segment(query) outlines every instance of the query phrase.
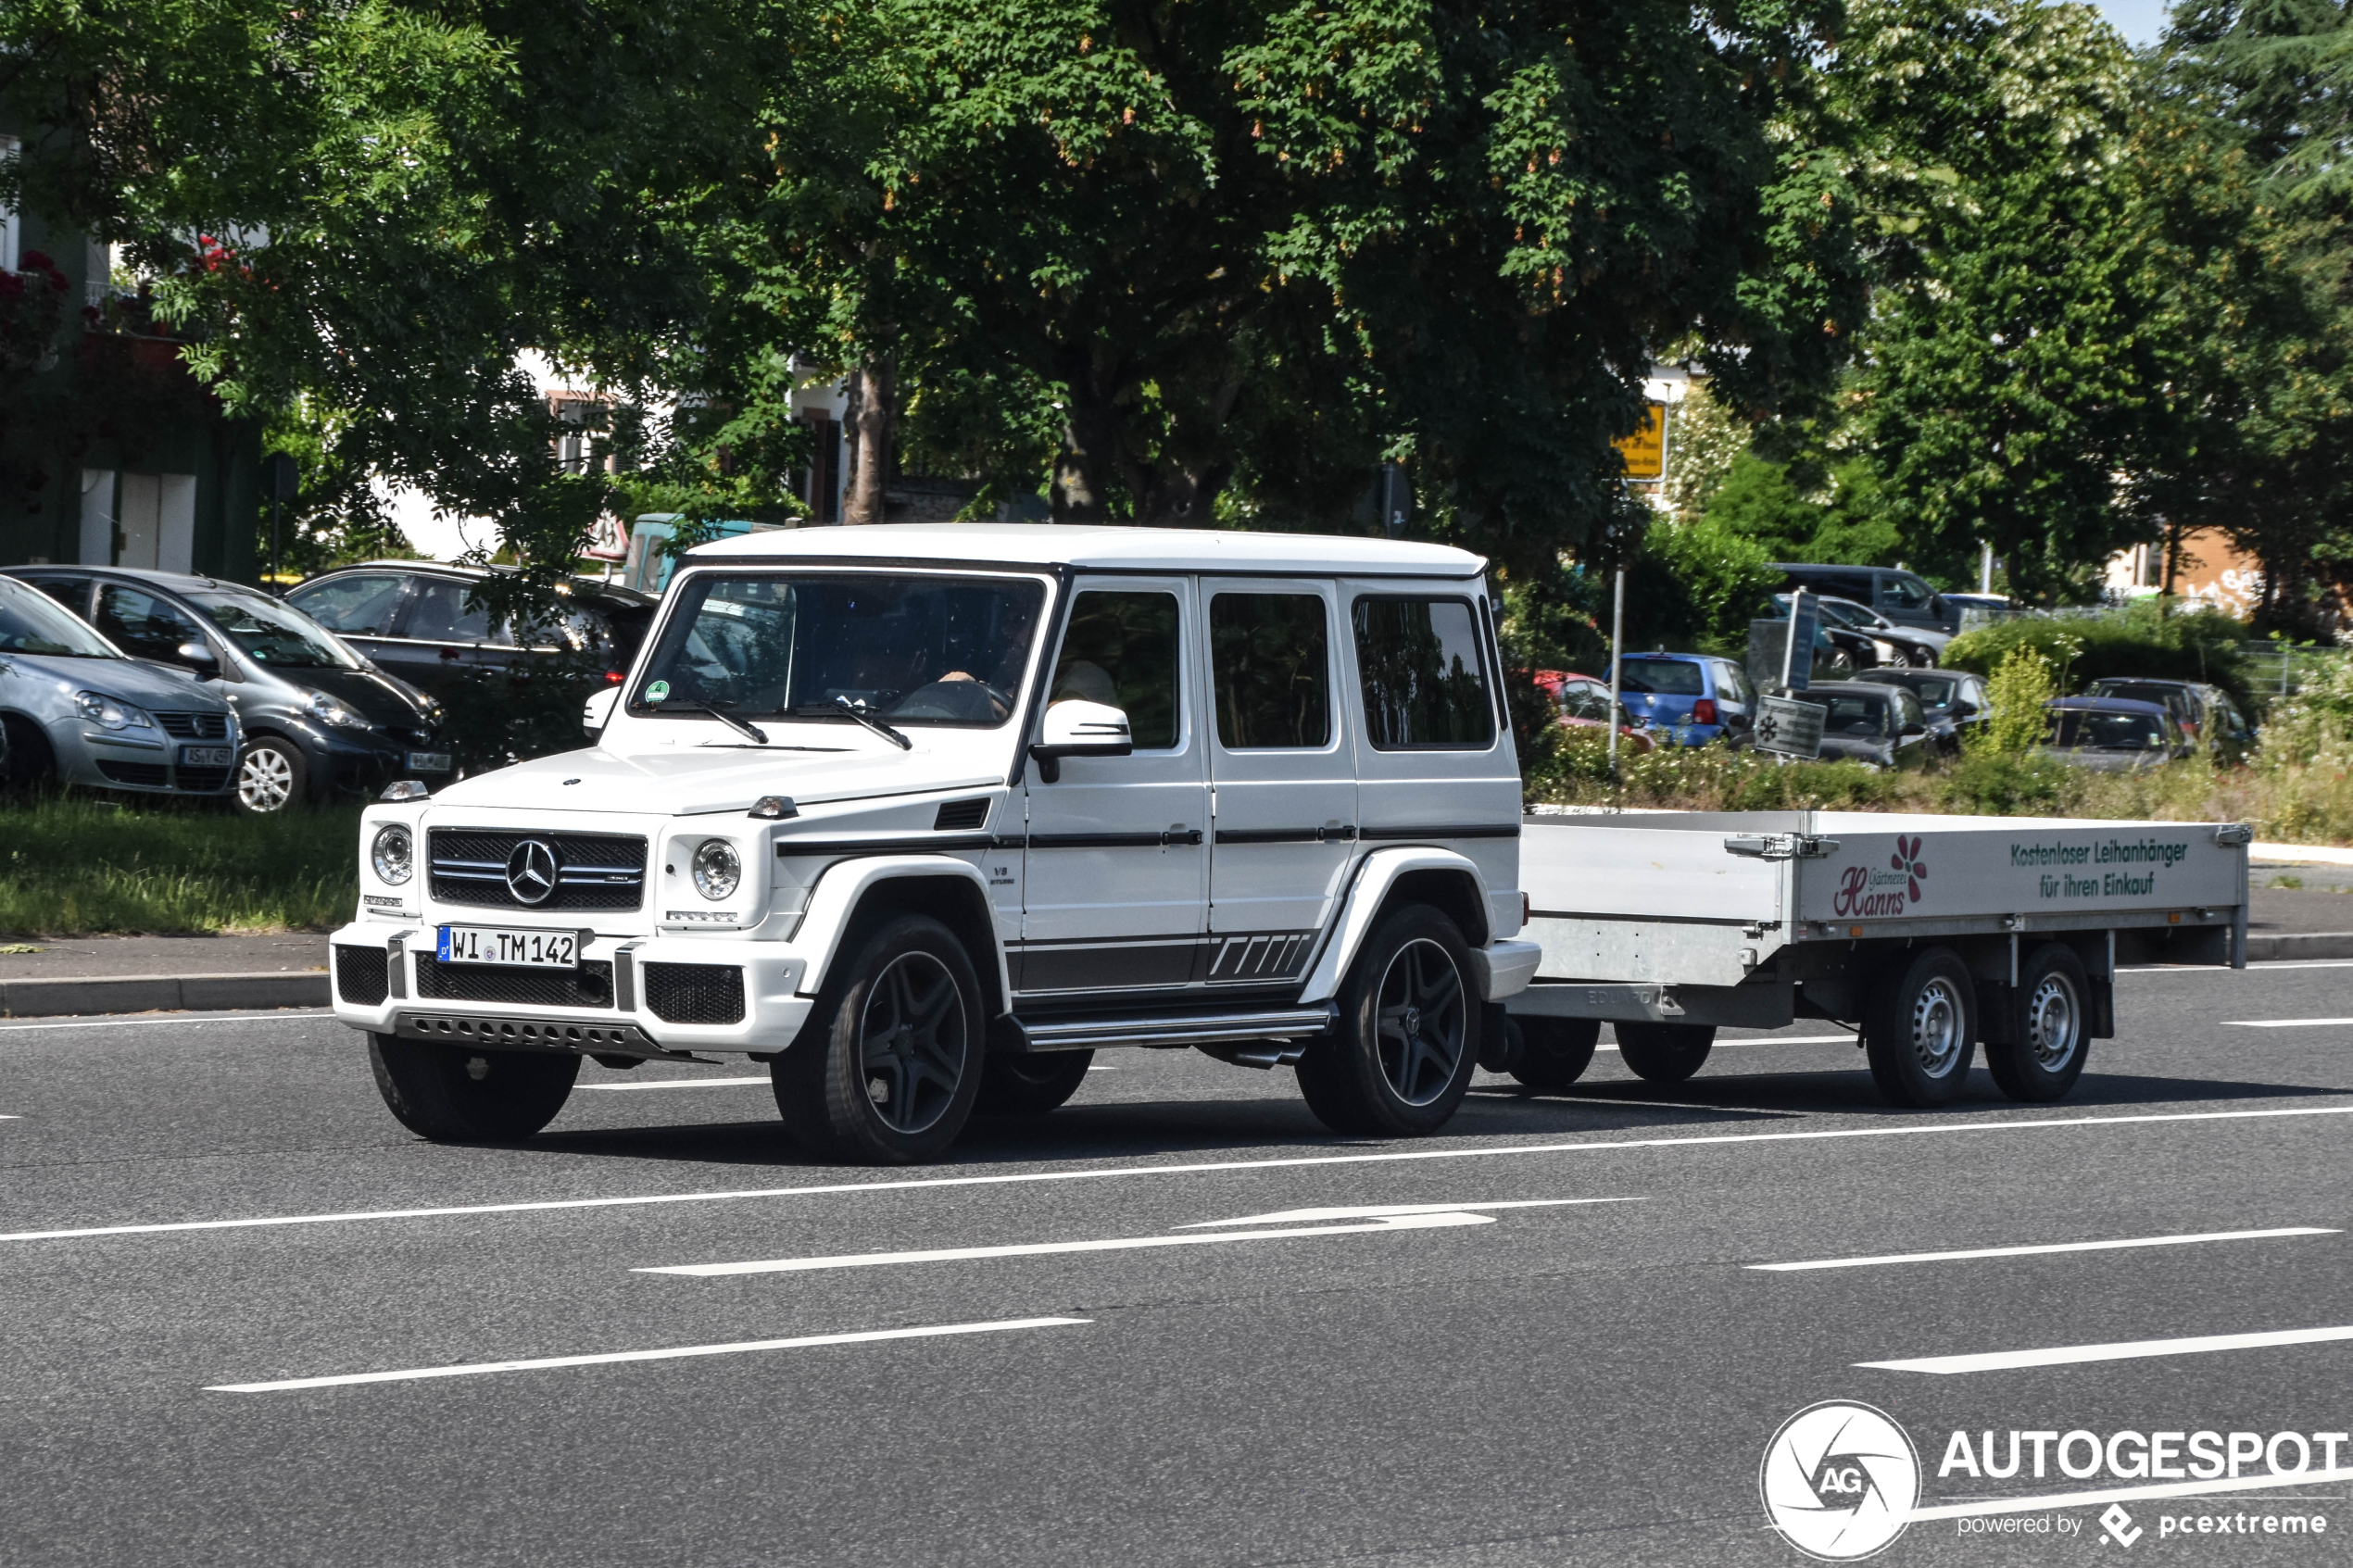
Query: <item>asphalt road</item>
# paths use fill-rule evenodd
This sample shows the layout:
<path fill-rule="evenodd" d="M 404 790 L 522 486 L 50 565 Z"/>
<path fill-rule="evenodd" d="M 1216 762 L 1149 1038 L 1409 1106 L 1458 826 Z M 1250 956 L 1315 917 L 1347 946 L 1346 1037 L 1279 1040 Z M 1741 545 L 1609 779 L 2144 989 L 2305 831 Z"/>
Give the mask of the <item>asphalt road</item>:
<path fill-rule="evenodd" d="M 1861 1400 L 1894 1418 L 1920 1455 L 1920 1506 L 1993 1512 L 1915 1522 L 1880 1562 L 2342 1562 L 2353 1532 L 2353 1479 L 2284 1485 L 2248 1459 L 2238 1492 L 2127 1502 L 2126 1547 L 2097 1523 L 2107 1499 L 2021 1507 L 2030 1499 L 2160 1485 L 2112 1475 L 1977 1478 L 1949 1464 L 1951 1436 L 2020 1432 L 2313 1434 L 2353 1430 L 2353 965 L 2129 972 L 2119 984 L 2121 1027 L 2067 1103 L 2016 1107 L 1979 1071 L 1962 1105 L 1929 1115 L 1879 1106 L 1856 1050 L 1818 1022 L 1722 1046 L 1700 1077 L 1670 1091 L 1638 1083 L 1605 1052 L 1572 1098 L 1533 1099 L 1485 1078 L 1444 1138 L 1355 1144 L 1321 1134 L 1284 1073 L 1252 1073 L 1188 1053 L 1107 1052 L 1073 1105 L 1037 1123 L 978 1124 L 946 1165 L 897 1173 L 804 1164 L 743 1068 L 590 1069 L 555 1127 L 522 1148 L 438 1148 L 408 1136 L 380 1108 L 357 1038 L 320 1015 L 0 1024 L 0 1562 L 10 1564 L 1241 1564 L 1797 1563 L 1759 1505 L 1759 1462 L 1782 1423 L 1818 1400 Z M 2254 1232 L 2304 1233 L 1791 1271 L 1755 1265 Z M 1924 1370 L 1860 1364 L 2057 1348 L 2049 1365 Z M 2198 1518 L 2323 1518 L 2326 1535 L 2196 1534 Z M 2153 1352 L 2147 1342 L 2320 1329 L 2349 1336 Z M 255 1386 L 462 1368 L 472 1372 L 292 1387 Z M 724 1273 L 643 1272 L 762 1261 L 803 1266 Z M 485 1364 L 573 1357 L 630 1358 L 484 1372 Z"/>

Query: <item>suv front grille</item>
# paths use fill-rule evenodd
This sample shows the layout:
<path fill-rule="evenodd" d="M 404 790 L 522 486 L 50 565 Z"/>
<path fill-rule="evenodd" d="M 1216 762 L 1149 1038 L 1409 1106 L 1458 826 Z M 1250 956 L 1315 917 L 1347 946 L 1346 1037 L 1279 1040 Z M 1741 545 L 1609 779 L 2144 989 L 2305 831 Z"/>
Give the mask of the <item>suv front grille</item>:
<path fill-rule="evenodd" d="M 468 1001 L 522 1006 L 605 1009 L 612 1007 L 612 976 L 609 960 L 585 960 L 576 971 L 541 971 L 497 966 L 447 963 L 422 953 L 416 958 L 417 996 L 422 999 Z"/>
<path fill-rule="evenodd" d="M 223 739 L 228 735 L 227 715 L 221 713 L 178 711 L 157 711 L 154 716 L 165 732 L 176 737 L 195 739 Z"/>
<path fill-rule="evenodd" d="M 563 909 L 631 910 L 640 907 L 647 849 L 646 838 L 632 836 L 437 828 L 428 831 L 430 892 L 436 901 L 477 906 L 532 909 L 535 912 Z M 558 868 L 556 891 L 540 904 L 527 905 L 514 896 L 507 882 L 507 860 L 525 838 L 535 838 L 553 848 Z"/>
<path fill-rule="evenodd" d="M 377 1006 L 385 999 L 388 989 L 388 953 L 386 948 L 339 945 L 333 947 L 335 991 L 346 1002 L 365 1006 Z"/>
<path fill-rule="evenodd" d="M 746 1014 L 742 970 L 737 966 L 648 962 L 641 969 L 647 1007 L 658 1017 L 668 1022 L 693 1024 L 730 1024 L 740 1022 Z"/>

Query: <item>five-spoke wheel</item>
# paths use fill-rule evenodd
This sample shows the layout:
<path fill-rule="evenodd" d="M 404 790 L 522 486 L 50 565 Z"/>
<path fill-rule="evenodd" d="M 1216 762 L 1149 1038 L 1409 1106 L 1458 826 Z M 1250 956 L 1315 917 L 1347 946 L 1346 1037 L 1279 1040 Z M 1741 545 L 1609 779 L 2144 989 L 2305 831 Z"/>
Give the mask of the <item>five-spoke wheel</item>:
<path fill-rule="evenodd" d="M 1340 997 L 1339 1019 L 1331 1031 L 1309 1044 L 1296 1069 L 1302 1093 L 1315 1115 L 1336 1131 L 1370 1135 L 1417 1135 L 1434 1132 L 1450 1118 L 1466 1090 L 1476 1067 L 1481 1010 L 1474 992 L 1468 947 L 1453 921 L 1430 906 L 1413 904 L 1390 911 L 1361 947 Z"/>

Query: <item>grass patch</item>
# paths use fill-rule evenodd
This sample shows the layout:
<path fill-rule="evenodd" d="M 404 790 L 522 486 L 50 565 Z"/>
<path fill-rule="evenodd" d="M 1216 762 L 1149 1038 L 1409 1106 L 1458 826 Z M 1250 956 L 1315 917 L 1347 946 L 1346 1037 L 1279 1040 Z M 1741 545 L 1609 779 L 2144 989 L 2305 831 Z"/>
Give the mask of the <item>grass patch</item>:
<path fill-rule="evenodd" d="M 111 934 L 202 934 L 323 929 L 346 922 L 357 907 L 358 806 L 287 812 L 272 818 L 251 818 L 223 811 L 145 807 L 66 794 L 0 804 L 0 934 L 58 936 Z"/>

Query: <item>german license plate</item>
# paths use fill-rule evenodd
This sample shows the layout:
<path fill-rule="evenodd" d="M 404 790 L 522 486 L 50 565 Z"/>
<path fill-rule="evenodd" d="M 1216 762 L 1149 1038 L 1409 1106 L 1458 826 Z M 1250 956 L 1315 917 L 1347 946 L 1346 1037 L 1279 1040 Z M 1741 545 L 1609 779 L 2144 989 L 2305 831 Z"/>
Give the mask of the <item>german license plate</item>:
<path fill-rule="evenodd" d="M 515 967 L 571 970 L 577 966 L 578 933 L 465 926 L 439 926 L 436 955 L 441 961 Z"/>
<path fill-rule="evenodd" d="M 182 746 L 179 750 L 179 764 L 183 767 L 229 767 L 233 759 L 233 748 L 228 746 Z"/>
<path fill-rule="evenodd" d="M 445 753 L 410 751 L 407 755 L 407 765 L 409 771 L 421 772 L 446 772 L 451 771 L 452 763 L 451 754 Z"/>

